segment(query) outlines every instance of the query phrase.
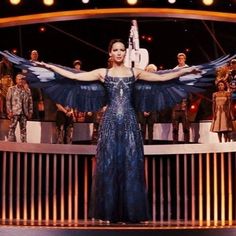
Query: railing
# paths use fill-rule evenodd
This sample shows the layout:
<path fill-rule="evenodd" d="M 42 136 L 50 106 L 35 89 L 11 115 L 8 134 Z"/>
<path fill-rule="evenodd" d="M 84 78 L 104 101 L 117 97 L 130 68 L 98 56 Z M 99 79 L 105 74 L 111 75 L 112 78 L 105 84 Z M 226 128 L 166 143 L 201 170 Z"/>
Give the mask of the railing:
<path fill-rule="evenodd" d="M 43 225 L 76 225 L 88 221 L 89 197 L 93 168 L 93 163 L 96 146 L 90 145 L 33 144 L 0 142 L 0 171 L 1 175 L 0 186 L 0 222 L 8 224 Z M 146 176 L 152 221 L 162 225 L 169 224 L 174 221 L 178 225 L 190 225 L 201 226 L 232 225 L 236 218 L 236 191 L 234 187 L 236 182 L 235 174 L 236 170 L 236 146 L 234 142 L 222 144 L 155 145 L 145 146 L 145 164 Z"/>

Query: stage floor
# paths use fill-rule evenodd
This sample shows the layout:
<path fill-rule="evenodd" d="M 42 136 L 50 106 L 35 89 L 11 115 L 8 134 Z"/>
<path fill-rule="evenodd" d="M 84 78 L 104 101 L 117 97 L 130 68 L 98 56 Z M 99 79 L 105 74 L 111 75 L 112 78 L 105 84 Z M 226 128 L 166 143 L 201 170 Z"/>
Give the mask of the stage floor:
<path fill-rule="evenodd" d="M 96 221 L 79 221 L 75 223 L 67 222 L 62 223 L 60 222 L 48 222 L 47 224 L 35 222 L 36 223 L 21 221 L 15 222 L 0 222 L 0 236 L 52 236 L 56 235 L 61 236 L 104 236 L 108 235 L 117 236 L 123 235 L 134 236 L 141 236 L 146 235 L 155 236 L 153 235 L 162 236 L 198 236 L 225 236 L 223 235 L 232 236 L 236 236 L 236 222 L 231 222 L 232 225 L 229 225 L 229 222 L 209 222 L 211 223 L 205 221 L 200 223 L 198 222 L 173 221 L 153 222 L 150 221 L 136 224 L 122 223 L 111 223 Z"/>

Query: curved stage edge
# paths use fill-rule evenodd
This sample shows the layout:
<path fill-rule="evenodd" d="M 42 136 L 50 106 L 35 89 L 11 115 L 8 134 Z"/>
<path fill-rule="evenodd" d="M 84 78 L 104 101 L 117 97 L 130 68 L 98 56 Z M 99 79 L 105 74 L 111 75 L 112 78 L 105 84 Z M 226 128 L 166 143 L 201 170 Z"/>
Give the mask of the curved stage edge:
<path fill-rule="evenodd" d="M 0 18 L 0 27 L 7 27 L 23 25 L 34 24 L 46 22 L 64 21 L 71 20 L 91 19 L 95 18 L 118 17 L 156 17 L 181 18 L 199 20 L 207 20 L 229 22 L 236 22 L 236 14 L 234 13 L 218 12 L 198 10 L 175 9 L 165 8 L 109 8 L 105 9 L 96 9 L 76 10 L 44 13 L 28 15 L 10 17 Z"/>
<path fill-rule="evenodd" d="M 195 228 L 191 227 L 157 227 L 154 225 L 150 224 L 147 226 L 129 225 L 125 225 L 95 226 L 66 227 L 54 227 L 42 226 L 38 227 L 34 226 L 0 226 L 0 236 L 28 236 L 32 235 L 37 236 L 92 236 L 122 236 L 126 235 L 133 236 L 192 236 L 236 236 L 236 228 L 232 228 L 216 227 L 212 228 L 208 227 Z"/>

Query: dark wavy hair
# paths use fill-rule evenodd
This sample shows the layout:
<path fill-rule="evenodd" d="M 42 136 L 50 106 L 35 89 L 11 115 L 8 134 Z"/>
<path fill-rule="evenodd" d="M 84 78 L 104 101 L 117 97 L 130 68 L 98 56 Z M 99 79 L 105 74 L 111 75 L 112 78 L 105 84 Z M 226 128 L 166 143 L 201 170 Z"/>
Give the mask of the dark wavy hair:
<path fill-rule="evenodd" d="M 222 80 L 218 80 L 216 84 L 216 87 L 218 87 L 219 83 L 223 83 L 224 85 L 224 89 L 227 90 L 228 86 L 227 82 L 225 80 L 221 79 Z"/>
<path fill-rule="evenodd" d="M 115 43 L 119 42 L 123 44 L 125 47 L 126 49 L 126 44 L 124 40 L 120 39 L 112 39 L 109 44 L 108 47 L 108 52 L 111 52 L 112 47 Z"/>

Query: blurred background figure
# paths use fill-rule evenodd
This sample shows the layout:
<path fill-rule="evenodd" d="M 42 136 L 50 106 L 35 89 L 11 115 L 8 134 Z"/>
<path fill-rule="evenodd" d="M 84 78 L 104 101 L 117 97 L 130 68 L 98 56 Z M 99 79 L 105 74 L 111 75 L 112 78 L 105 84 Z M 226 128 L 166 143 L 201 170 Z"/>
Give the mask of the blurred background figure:
<path fill-rule="evenodd" d="M 75 118 L 73 110 L 67 107 L 65 107 L 60 104 L 56 104 L 57 109 L 56 120 L 56 143 L 59 144 L 72 144 L 73 132 Z"/>
<path fill-rule="evenodd" d="M 73 64 L 74 68 L 78 71 L 82 70 L 81 69 L 82 64 L 80 60 L 78 59 L 74 61 Z"/>
<path fill-rule="evenodd" d="M 222 142 L 222 136 L 224 136 L 224 141 L 229 143 L 230 139 L 230 135 L 233 130 L 233 121 L 232 123 L 233 117 L 231 107 L 231 94 L 227 89 L 227 84 L 225 80 L 220 80 L 222 81 L 217 81 L 217 84 L 216 84 L 218 91 L 213 93 L 212 98 L 212 114 L 213 112 L 212 122 L 210 130 L 212 132 L 216 132 L 218 135 L 219 142 Z"/>
<path fill-rule="evenodd" d="M 138 112 L 138 122 L 140 123 L 143 140 L 144 143 L 146 143 L 146 131 L 148 131 L 148 140 L 147 144 L 153 144 L 153 133 L 154 123 L 157 122 L 157 118 L 158 112 L 154 111 L 150 112 L 144 111 L 146 112 Z M 153 64 L 150 64 L 146 66 L 145 70 L 149 72 L 156 72 L 157 70 L 157 66 Z"/>
<path fill-rule="evenodd" d="M 78 110 L 75 110 L 74 112 L 76 119 L 77 122 L 87 122 L 86 120 L 90 121 L 91 118 L 92 120 L 93 114 L 92 112 L 82 112 Z M 77 59 L 73 61 L 73 66 L 76 71 L 80 72 L 81 70 L 82 63 L 81 60 Z"/>
<path fill-rule="evenodd" d="M 172 130 L 173 142 L 174 144 L 178 143 L 179 139 L 179 124 L 182 123 L 182 127 L 184 136 L 184 143 L 189 143 L 190 137 L 190 123 L 188 117 L 188 110 L 190 106 L 190 103 L 191 97 L 187 98 L 185 98 L 180 101 L 180 103 L 176 104 L 172 110 L 172 117 L 171 115 L 172 123 Z M 188 66 L 186 63 L 186 54 L 182 53 L 178 53 L 177 55 L 177 59 L 178 63 L 176 67 L 173 68 L 176 69 L 188 67 Z"/>
<path fill-rule="evenodd" d="M 35 120 L 43 120 L 45 116 L 45 108 L 44 103 L 42 90 L 39 88 L 30 87 L 31 92 L 33 100 L 33 114 L 32 119 Z M 39 54 L 37 50 L 32 50 L 30 53 L 30 61 L 37 62 L 39 57 Z"/>
<path fill-rule="evenodd" d="M 95 112 L 94 116 L 93 127 L 92 140 L 92 144 L 97 144 L 98 139 L 99 127 L 104 113 L 106 109 L 106 106 L 103 107 L 103 108 L 96 112 Z"/>
<path fill-rule="evenodd" d="M 20 131 L 20 138 L 22 142 L 27 142 L 27 133 L 26 128 L 27 120 L 31 119 L 33 111 L 33 103 L 30 89 L 26 86 L 26 82 L 24 80 L 24 76 L 21 74 L 17 74 L 16 77 L 16 85 L 9 88 L 7 93 L 6 100 L 7 111 L 8 117 L 10 120 L 9 130 L 8 135 L 8 141 L 12 142 L 16 142 L 15 130 L 18 123 L 19 121 Z"/>
<path fill-rule="evenodd" d="M 0 62 L 0 118 L 7 118 L 6 103 L 6 98 L 7 92 L 9 87 L 13 86 L 14 82 L 13 81 L 13 74 L 14 72 L 12 63 L 7 60 L 4 56 Z"/>

